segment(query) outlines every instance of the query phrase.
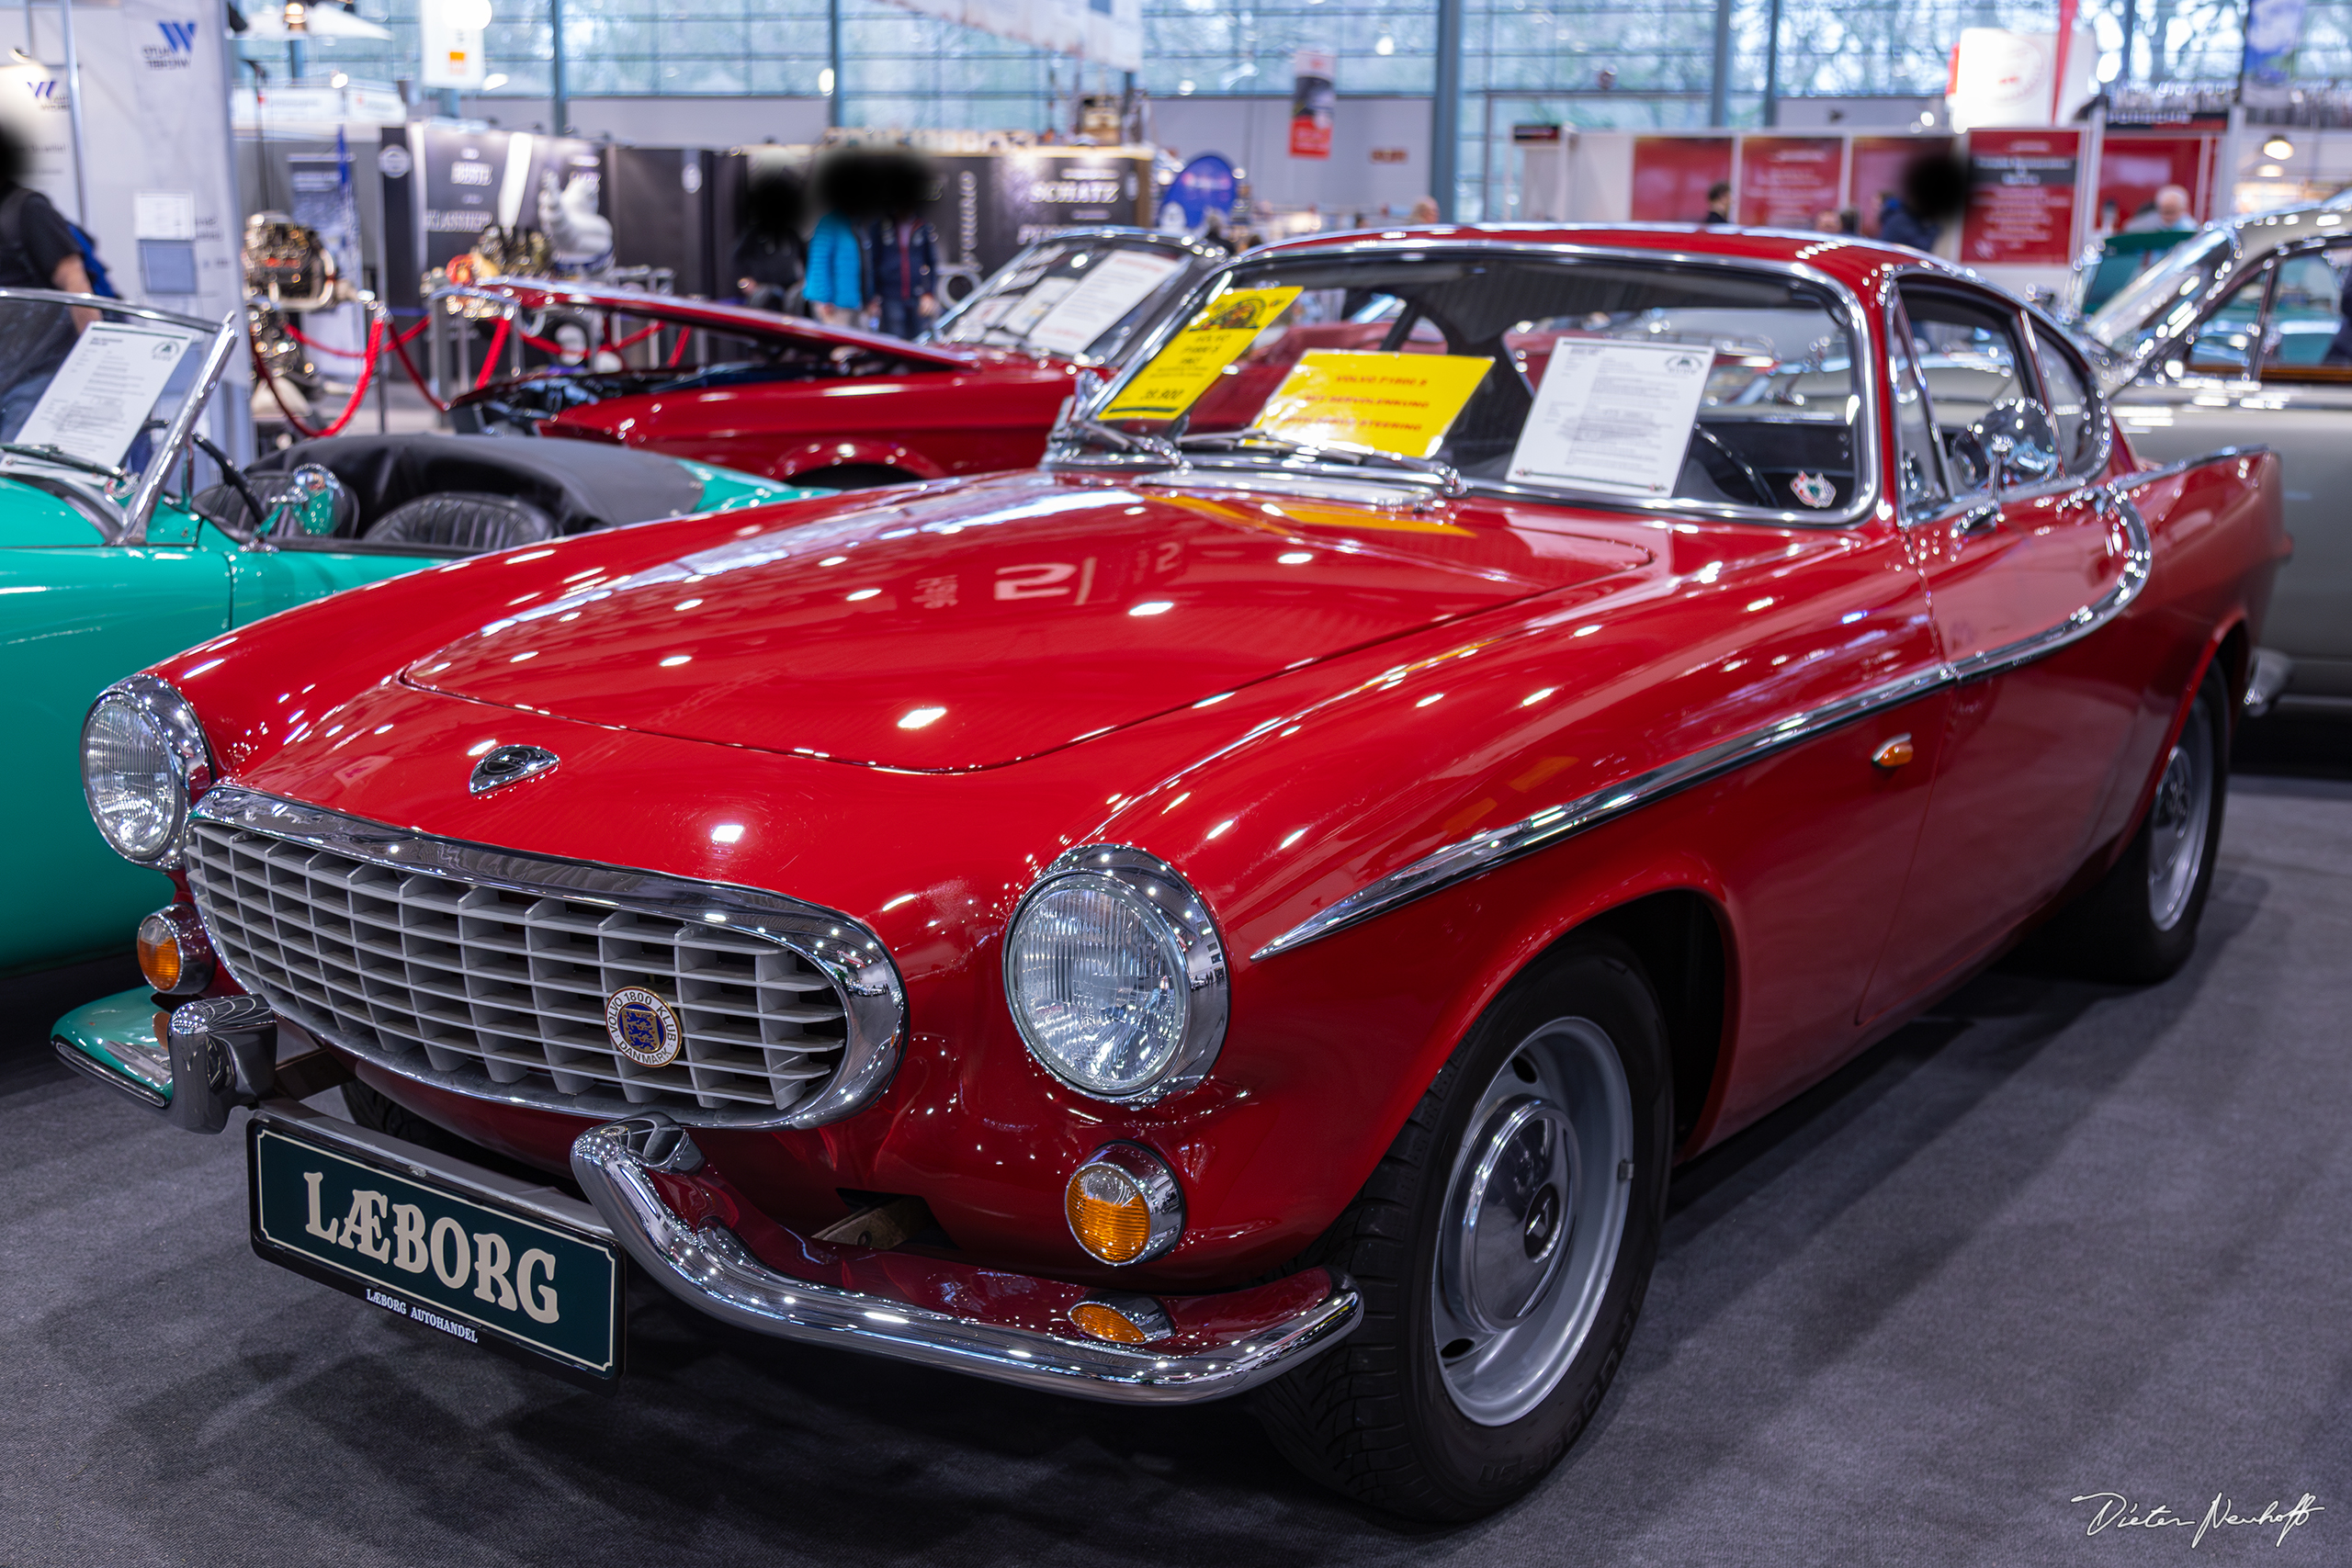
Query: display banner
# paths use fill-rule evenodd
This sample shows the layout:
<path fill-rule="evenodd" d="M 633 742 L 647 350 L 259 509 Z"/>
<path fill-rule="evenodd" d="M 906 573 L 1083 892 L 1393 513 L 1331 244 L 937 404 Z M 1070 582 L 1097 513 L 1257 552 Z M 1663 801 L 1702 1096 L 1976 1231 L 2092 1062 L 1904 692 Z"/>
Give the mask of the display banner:
<path fill-rule="evenodd" d="M 0 113 L 29 153 L 24 183 L 46 195 L 60 212 L 72 216 L 76 209 L 70 103 L 62 71 L 37 62 L 23 62 L 0 68 Z"/>
<path fill-rule="evenodd" d="M 602 250 L 610 251 L 610 223 L 602 210 L 602 157 L 596 143 L 583 140 L 430 124 L 418 128 L 416 141 L 421 153 L 423 268 L 439 266 L 469 250 L 481 231 L 494 221 L 509 230 L 536 229 L 547 232 L 558 261 L 586 265 L 598 235 L 580 232 L 591 218 L 602 222 Z"/>
<path fill-rule="evenodd" d="M 1833 212 L 1841 206 L 1843 139 L 1838 137 L 1768 136 L 1749 135 L 1742 139 L 1736 221 L 1742 225 L 1792 229 L 1814 229 L 1823 212 Z"/>
<path fill-rule="evenodd" d="M 1211 210 L 1229 215 L 1239 192 L 1233 163 L 1219 154 L 1204 153 L 1187 163 L 1176 176 L 1162 205 L 1159 220 L 1161 227 L 1198 231 Z M 1171 209 L 1177 220 L 1170 222 Z"/>
<path fill-rule="evenodd" d="M 421 83 L 428 88 L 481 91 L 488 73 L 483 34 L 493 14 L 488 0 L 420 0 L 418 21 L 421 51 Z"/>
<path fill-rule="evenodd" d="M 1142 0 L 892 0 L 900 6 L 992 34 L 1126 72 L 1141 71 L 1143 64 Z"/>
<path fill-rule="evenodd" d="M 2076 201 L 2083 151 L 2083 131 L 2070 129 L 2051 130 L 1984 130 L 1970 135 L 1970 186 L 1962 236 L 1962 258 L 1970 264 L 2065 265 L 2072 261 L 2076 242 Z"/>
<path fill-rule="evenodd" d="M 1953 139 L 1941 136 L 1860 136 L 1852 138 L 1847 179 L 1848 205 L 1858 210 L 1861 233 L 1876 239 L 1887 197 L 1902 193 L 1906 172 L 1915 161 L 1924 157 L 1950 157 L 1954 150 Z"/>
<path fill-rule="evenodd" d="M 1703 219 L 1708 209 L 1707 192 L 1715 183 L 1731 181 L 1734 164 L 1734 139 L 1727 137 L 1638 137 L 1634 141 L 1631 220 L 1639 222 L 1697 222 Z"/>
<path fill-rule="evenodd" d="M 2246 16 L 2242 70 L 2245 79 L 2265 86 L 2284 85 L 2305 24 L 2308 0 L 2250 0 Z"/>
<path fill-rule="evenodd" d="M 1294 96 L 1289 134 L 1289 154 L 1294 158 L 1323 160 L 1329 159 L 1336 103 L 1334 57 L 1329 51 L 1304 50 L 1294 56 Z"/>
<path fill-rule="evenodd" d="M 1151 154 L 1136 149 L 1024 149 L 1006 152 L 941 157 L 933 161 L 941 176 L 940 195 L 926 213 L 939 235 L 944 261 L 987 276 L 1035 239 L 1067 228 L 1108 225 L 1148 226 L 1152 217 Z"/>

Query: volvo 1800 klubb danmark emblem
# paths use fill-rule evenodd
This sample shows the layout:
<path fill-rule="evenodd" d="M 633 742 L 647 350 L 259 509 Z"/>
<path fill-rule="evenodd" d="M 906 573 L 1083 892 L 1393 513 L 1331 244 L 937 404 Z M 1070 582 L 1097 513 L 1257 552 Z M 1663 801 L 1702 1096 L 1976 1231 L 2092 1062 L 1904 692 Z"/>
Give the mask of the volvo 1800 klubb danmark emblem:
<path fill-rule="evenodd" d="M 683 1029 L 674 1012 L 660 997 L 643 987 L 628 987 L 615 990 L 608 998 L 605 1015 L 609 1038 L 616 1049 L 634 1063 L 648 1067 L 664 1066 L 677 1058 L 684 1048 Z"/>

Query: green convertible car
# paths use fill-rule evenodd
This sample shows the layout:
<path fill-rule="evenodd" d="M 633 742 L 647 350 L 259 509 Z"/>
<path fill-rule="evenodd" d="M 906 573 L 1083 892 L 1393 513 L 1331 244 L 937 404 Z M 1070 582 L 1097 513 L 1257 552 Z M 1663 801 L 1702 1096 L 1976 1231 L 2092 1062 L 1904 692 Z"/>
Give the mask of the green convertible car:
<path fill-rule="evenodd" d="M 345 437 L 298 446 L 242 470 L 198 432 L 199 418 L 242 343 L 232 320 L 213 323 L 89 297 L 0 289 L 0 731 L 8 737 L 6 868 L 16 885 L 43 895 L 0 904 L 0 976 L 127 949 L 141 917 L 170 897 L 161 874 L 131 866 L 106 849 L 82 800 L 78 736 L 89 703 L 109 683 L 183 648 L 305 601 L 449 558 L 604 526 L 817 494 L 647 452 L 580 443 L 432 434 Z M 198 489 L 198 459 L 220 482 Z"/>

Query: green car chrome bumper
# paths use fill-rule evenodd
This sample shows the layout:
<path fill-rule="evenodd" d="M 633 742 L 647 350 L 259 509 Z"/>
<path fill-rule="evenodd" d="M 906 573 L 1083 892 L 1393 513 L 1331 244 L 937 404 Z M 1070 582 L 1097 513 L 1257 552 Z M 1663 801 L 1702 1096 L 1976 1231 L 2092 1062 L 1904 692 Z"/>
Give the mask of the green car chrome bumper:
<path fill-rule="evenodd" d="M 171 1058 L 158 1021 L 164 1016 L 147 989 L 134 988 L 88 1003 L 65 1015 L 52 1027 L 52 1043 L 65 1063 L 157 1109 L 168 1107 L 172 1095 Z"/>

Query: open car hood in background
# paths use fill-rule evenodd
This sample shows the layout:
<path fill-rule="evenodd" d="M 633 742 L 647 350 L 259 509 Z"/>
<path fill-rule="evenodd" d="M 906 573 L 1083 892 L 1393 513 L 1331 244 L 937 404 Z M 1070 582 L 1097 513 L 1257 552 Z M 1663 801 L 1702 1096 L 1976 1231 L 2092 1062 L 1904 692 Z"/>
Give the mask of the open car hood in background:
<path fill-rule="evenodd" d="M 1286 670 L 1527 596 L 1639 567 L 1647 552 L 1611 539 L 1550 532 L 1535 542 L 1508 525 L 1474 527 L 1326 503 L 1128 489 L 1025 476 L 944 492 L 882 500 L 801 525 L 775 527 L 613 580 L 591 578 L 502 616 L 413 663 L 409 683 L 481 702 L 673 737 L 915 770 L 959 770 L 1012 761 L 1208 699 Z"/>
<path fill-rule="evenodd" d="M 471 287 L 473 292 L 514 299 L 523 309 L 535 310 L 546 308 L 618 311 L 641 318 L 752 337 L 764 337 L 806 345 L 853 347 L 947 368 L 967 368 L 982 360 L 968 349 L 922 344 L 875 333 L 826 325 L 808 319 L 741 306 L 649 293 L 634 289 L 542 281 L 500 279 Z"/>

